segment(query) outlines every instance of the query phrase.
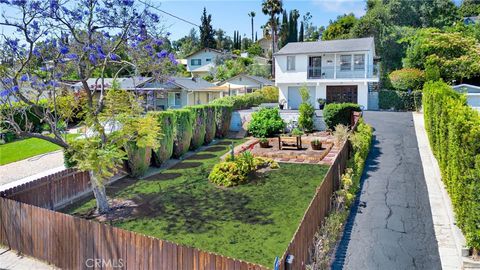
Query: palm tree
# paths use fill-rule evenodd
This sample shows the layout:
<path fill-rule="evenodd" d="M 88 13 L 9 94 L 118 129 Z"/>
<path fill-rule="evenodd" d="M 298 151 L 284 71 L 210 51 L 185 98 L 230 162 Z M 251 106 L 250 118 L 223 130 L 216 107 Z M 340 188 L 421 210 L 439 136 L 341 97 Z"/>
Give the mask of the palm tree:
<path fill-rule="evenodd" d="M 270 17 L 269 22 L 271 30 L 272 42 L 272 56 L 275 50 L 276 35 L 277 27 L 277 21 L 276 16 L 282 12 L 283 11 L 282 2 L 281 0 L 264 0 L 262 4 L 262 11 L 265 15 L 269 15 Z"/>
<path fill-rule="evenodd" d="M 254 18 L 256 14 L 254 11 L 252 11 L 248 13 L 248 16 L 251 17 L 251 22 L 252 38 L 252 43 L 254 40 Z"/>

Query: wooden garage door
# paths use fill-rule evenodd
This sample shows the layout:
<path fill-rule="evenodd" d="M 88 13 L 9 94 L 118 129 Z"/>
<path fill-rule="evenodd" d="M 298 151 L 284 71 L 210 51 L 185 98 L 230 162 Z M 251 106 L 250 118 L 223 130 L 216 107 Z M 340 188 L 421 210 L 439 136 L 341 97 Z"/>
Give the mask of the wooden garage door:
<path fill-rule="evenodd" d="M 327 103 L 341 103 L 348 102 L 357 103 L 358 101 L 357 97 L 358 93 L 358 91 L 357 86 L 327 86 Z"/>

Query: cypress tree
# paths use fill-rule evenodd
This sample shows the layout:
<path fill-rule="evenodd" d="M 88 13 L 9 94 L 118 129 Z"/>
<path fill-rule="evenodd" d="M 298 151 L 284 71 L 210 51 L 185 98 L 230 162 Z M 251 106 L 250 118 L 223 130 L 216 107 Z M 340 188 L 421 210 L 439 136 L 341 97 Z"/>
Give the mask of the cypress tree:
<path fill-rule="evenodd" d="M 205 6 L 203 12 L 201 19 L 200 34 L 200 41 L 202 46 L 206 48 L 215 48 L 216 44 L 213 27 L 212 28 L 211 21 L 211 14 L 207 14 Z"/>
<path fill-rule="evenodd" d="M 300 24 L 300 29 L 298 41 L 301 42 L 305 41 L 304 40 L 304 27 L 303 20 Z"/>

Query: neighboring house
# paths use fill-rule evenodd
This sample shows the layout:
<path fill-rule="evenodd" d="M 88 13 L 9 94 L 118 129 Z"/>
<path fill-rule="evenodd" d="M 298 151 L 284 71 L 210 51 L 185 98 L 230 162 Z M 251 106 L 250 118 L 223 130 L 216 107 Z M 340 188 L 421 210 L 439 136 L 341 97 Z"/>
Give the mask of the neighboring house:
<path fill-rule="evenodd" d="M 270 37 L 263 37 L 257 41 L 257 43 L 262 49 L 263 56 L 267 56 L 270 51 L 271 53 L 272 49 L 272 38 Z"/>
<path fill-rule="evenodd" d="M 308 87 L 310 94 L 310 102 L 317 108 L 317 99 L 322 98 L 326 99 L 327 103 L 346 102 L 358 103 L 368 110 L 369 85 L 379 82 L 378 66 L 374 63 L 375 53 L 374 38 L 361 38 L 359 39 L 352 39 L 310 42 L 299 42 L 289 43 L 274 55 L 275 59 L 275 84 L 279 89 L 279 101 L 285 100 L 288 109 L 298 109 L 301 99 L 299 88 L 304 85 Z"/>
<path fill-rule="evenodd" d="M 214 49 L 204 48 L 197 51 L 191 54 L 186 57 L 187 65 L 186 67 L 188 72 L 191 72 L 192 76 L 198 77 L 202 77 L 209 74 L 215 66 L 215 59 L 224 55 L 225 53 L 219 50 Z"/>
<path fill-rule="evenodd" d="M 119 84 L 120 89 L 132 91 L 138 96 L 142 97 L 142 104 L 146 110 L 164 110 L 170 108 L 179 108 L 190 105 L 202 104 L 206 104 L 213 100 L 224 96 L 224 91 L 217 89 L 215 85 L 199 78 L 172 77 L 164 82 L 159 81 L 151 77 L 133 77 L 129 78 L 117 78 L 116 80 Z M 87 82 L 92 90 L 97 89 L 97 93 L 101 88 L 102 84 L 97 78 L 90 78 Z M 105 78 L 103 81 L 104 88 L 107 89 L 112 86 L 114 78 Z M 79 90 L 83 88 L 81 83 L 74 84 L 75 90 Z"/>
<path fill-rule="evenodd" d="M 262 88 L 264 86 L 273 86 L 274 84 L 272 81 L 262 77 L 245 74 L 240 74 L 219 83 L 218 85 L 230 90 L 229 93 L 231 95 L 240 95 L 253 92 L 253 90 Z"/>
<path fill-rule="evenodd" d="M 465 25 L 469 25 L 473 24 L 480 23 L 480 16 L 472 16 L 470 17 L 465 17 L 464 16 L 463 21 Z"/>
<path fill-rule="evenodd" d="M 480 111 L 480 86 L 478 86 L 467 84 L 461 84 L 459 85 L 453 86 L 453 89 L 459 92 L 466 94 L 467 100 L 468 105 Z"/>

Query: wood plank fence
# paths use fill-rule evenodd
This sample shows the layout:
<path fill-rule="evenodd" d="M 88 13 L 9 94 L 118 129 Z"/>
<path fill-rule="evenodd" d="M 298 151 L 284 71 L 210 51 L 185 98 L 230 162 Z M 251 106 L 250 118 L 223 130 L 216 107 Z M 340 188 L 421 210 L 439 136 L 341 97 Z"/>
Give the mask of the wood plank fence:
<path fill-rule="evenodd" d="M 246 269 L 265 270 L 269 268 L 220 255 L 173 243 L 152 237 L 76 217 L 51 210 L 91 191 L 88 174 L 69 169 L 2 192 L 0 194 L 0 244 L 64 269 L 179 269 L 242 270 Z M 332 193 L 339 188 L 341 176 L 345 169 L 350 152 L 350 147 L 348 141 L 342 147 L 333 164 L 328 171 L 322 183 L 317 190 L 303 217 L 301 222 L 280 261 L 280 270 L 285 269 L 285 260 L 288 255 L 294 255 L 292 269 L 305 269 L 315 235 L 331 208 Z M 352 117 L 354 130 L 357 126 L 360 113 Z"/>

